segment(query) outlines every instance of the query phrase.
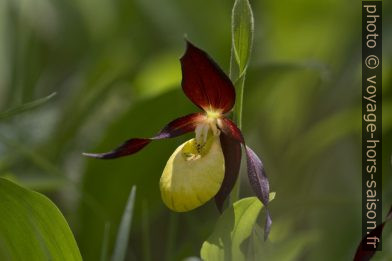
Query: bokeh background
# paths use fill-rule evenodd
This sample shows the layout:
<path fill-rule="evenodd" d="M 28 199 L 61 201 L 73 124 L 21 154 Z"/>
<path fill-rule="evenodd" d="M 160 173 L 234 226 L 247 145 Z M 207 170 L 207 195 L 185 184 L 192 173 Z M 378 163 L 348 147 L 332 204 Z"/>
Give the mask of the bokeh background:
<path fill-rule="evenodd" d="M 182 260 L 187 257 L 199 255 L 201 244 L 212 231 L 219 214 L 212 202 L 192 212 L 179 214 L 170 212 L 161 202 L 158 183 L 163 168 L 169 156 L 180 143 L 193 136 L 153 143 L 137 155 L 111 161 L 102 161 L 81 157 L 81 151 L 104 152 L 131 137 L 147 137 L 155 133 L 170 120 L 197 110 L 180 90 L 181 75 L 179 59 L 185 48 L 184 35 L 198 46 L 209 52 L 227 73 L 229 67 L 231 40 L 230 24 L 233 1 L 127 0 L 0 0 L 0 111 L 46 96 L 54 92 L 58 93 L 50 102 L 38 108 L 0 122 L 0 174 L 47 195 L 57 204 L 70 224 L 85 260 L 99 260 L 106 225 L 109 229 L 109 248 L 113 245 L 119 222 L 132 184 L 137 186 L 136 204 L 127 259 L 132 260 Z M 263 159 L 276 199 L 270 204 L 274 222 L 270 242 L 261 242 L 262 254 L 259 260 L 351 260 L 361 237 L 361 4 L 357 1 L 323 0 L 275 1 L 251 1 L 255 18 L 255 38 L 245 91 L 243 131 L 248 142 Z M 392 150 L 392 92 L 391 83 L 392 31 L 391 2 L 384 1 L 383 42 L 384 67 L 383 90 L 383 176 L 384 214 L 392 202 L 391 156 Z M 387 226 L 384 239 L 384 252 L 377 254 L 376 260 L 392 260 L 392 229 Z M 241 171 L 241 196 L 251 196 L 245 171 Z"/>

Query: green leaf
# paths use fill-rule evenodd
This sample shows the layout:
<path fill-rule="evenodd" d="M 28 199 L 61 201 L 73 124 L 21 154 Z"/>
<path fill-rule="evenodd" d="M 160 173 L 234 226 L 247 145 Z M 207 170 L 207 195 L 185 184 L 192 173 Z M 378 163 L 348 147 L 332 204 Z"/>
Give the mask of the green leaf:
<path fill-rule="evenodd" d="M 246 260 L 245 254 L 248 250 L 242 245 L 248 237 L 249 238 L 256 224 L 256 220 L 263 206 L 259 199 L 255 197 L 250 197 L 239 200 L 230 207 L 226 209 L 218 221 L 213 233 L 210 236 L 203 244 L 201 250 L 201 258 L 206 261 L 233 260 L 237 261 Z M 275 193 L 270 193 L 270 200 L 273 200 Z"/>
<path fill-rule="evenodd" d="M 252 10 L 250 4 L 248 0 L 236 0 L 233 7 L 232 14 L 232 42 L 234 53 L 235 58 L 237 63 L 239 67 L 239 76 L 241 76 L 245 71 L 248 64 L 251 52 L 253 39 L 254 25 L 254 20 Z"/>
<path fill-rule="evenodd" d="M 35 108 L 44 104 L 54 97 L 56 94 L 57 93 L 53 93 L 45 97 L 29 102 L 13 108 L 7 110 L 3 112 L 0 112 L 0 120 L 2 120 L 13 116 Z"/>
<path fill-rule="evenodd" d="M 71 231 L 65 219 L 57 207 L 47 198 L 41 194 L 23 188 L 5 179 L 0 177 L 0 260 L 28 260 L 32 261 L 51 260 L 82 260 L 78 247 Z"/>
<path fill-rule="evenodd" d="M 132 219 L 135 200 L 136 188 L 134 185 L 131 190 L 125 210 L 122 217 L 121 223 L 119 227 L 114 251 L 112 260 L 115 261 L 121 261 L 125 260 L 126 253 L 128 244 L 129 234 L 131 226 Z"/>

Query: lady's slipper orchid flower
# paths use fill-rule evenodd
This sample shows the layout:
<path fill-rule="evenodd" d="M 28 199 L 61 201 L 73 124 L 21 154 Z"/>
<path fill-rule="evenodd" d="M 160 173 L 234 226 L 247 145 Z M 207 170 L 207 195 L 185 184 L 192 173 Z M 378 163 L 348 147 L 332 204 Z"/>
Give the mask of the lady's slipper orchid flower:
<path fill-rule="evenodd" d="M 122 145 L 110 152 L 99 154 L 83 153 L 87 156 L 102 159 L 111 159 L 134 154 L 148 145 L 151 141 L 176 137 L 195 130 L 195 138 L 188 141 L 178 147 L 169 159 L 163 172 L 160 182 L 161 195 L 164 202 L 170 209 L 180 212 L 191 210 L 203 204 L 214 197 L 217 207 L 221 212 L 225 200 L 233 188 L 238 176 L 241 159 L 241 145 L 245 148 L 247 159 L 247 166 L 249 181 L 256 195 L 262 202 L 266 208 L 267 216 L 265 227 L 265 233 L 267 237 L 272 223 L 268 209 L 269 197 L 269 183 L 264 170 L 263 164 L 256 154 L 246 145 L 242 134 L 238 127 L 226 115 L 233 109 L 236 94 L 232 82 L 213 60 L 202 50 L 187 41 L 187 50 L 180 60 L 182 71 L 182 88 L 187 97 L 203 111 L 184 116 L 172 121 L 161 130 L 156 136 L 149 138 L 133 138 L 128 140 Z"/>

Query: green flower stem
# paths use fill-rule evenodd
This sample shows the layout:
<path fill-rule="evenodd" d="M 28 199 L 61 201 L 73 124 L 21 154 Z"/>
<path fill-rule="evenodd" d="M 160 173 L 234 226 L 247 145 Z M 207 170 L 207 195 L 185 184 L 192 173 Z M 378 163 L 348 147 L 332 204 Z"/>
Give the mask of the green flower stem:
<path fill-rule="evenodd" d="M 235 2 L 232 11 L 232 43 L 230 63 L 230 78 L 235 85 L 236 95 L 235 107 L 233 113 L 233 119 L 239 129 L 242 130 L 242 118 L 243 104 L 244 86 L 246 75 L 247 66 L 250 58 L 253 40 L 254 25 L 254 21 L 252 9 L 248 0 L 235 0 Z M 241 178 L 239 176 L 230 195 L 230 203 L 232 204 L 239 200 Z"/>
<path fill-rule="evenodd" d="M 237 81 L 235 86 L 236 90 L 237 97 L 236 98 L 236 103 L 234 111 L 234 120 L 239 129 L 242 129 L 242 120 L 243 100 L 244 89 L 245 77 L 245 72 Z"/>
<path fill-rule="evenodd" d="M 236 92 L 236 101 L 234 110 L 233 114 L 235 123 L 239 129 L 242 129 L 242 117 L 243 103 L 243 99 L 245 78 L 245 73 L 243 73 L 241 77 L 237 80 L 235 84 Z M 232 204 L 237 201 L 239 200 L 240 188 L 241 179 L 239 175 L 230 196 L 230 203 Z"/>

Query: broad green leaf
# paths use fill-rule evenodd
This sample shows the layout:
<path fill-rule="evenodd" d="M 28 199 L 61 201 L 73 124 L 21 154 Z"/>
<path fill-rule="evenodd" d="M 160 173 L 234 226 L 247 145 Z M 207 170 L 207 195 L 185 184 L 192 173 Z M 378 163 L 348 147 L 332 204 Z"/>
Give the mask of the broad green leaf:
<path fill-rule="evenodd" d="M 221 217 L 219 218 L 213 233 L 210 236 L 203 244 L 201 250 L 201 256 L 202 260 L 210 261 L 216 261 L 223 260 L 221 261 L 233 260 L 237 261 L 246 260 L 246 255 L 247 249 L 243 249 L 243 244 L 246 239 L 249 238 L 256 223 L 257 218 L 263 206 L 259 199 L 255 197 L 248 197 L 235 202 L 232 206 L 225 210 Z M 274 199 L 276 193 L 270 193 L 270 200 Z"/>
<path fill-rule="evenodd" d="M 125 260 L 126 253 L 128 244 L 129 234 L 131 226 L 132 219 L 135 200 L 136 188 L 137 187 L 133 186 L 130 193 L 127 204 L 122 217 L 121 223 L 119 227 L 116 242 L 112 260 L 115 261 L 121 261 Z"/>
<path fill-rule="evenodd" d="M 233 7 L 232 14 L 232 42 L 235 58 L 237 63 L 239 67 L 239 77 L 245 72 L 249 59 L 251 52 L 253 39 L 254 25 L 254 20 L 252 10 L 250 4 L 248 0 L 236 0 Z"/>
<path fill-rule="evenodd" d="M 23 188 L 6 179 L 0 178 L 0 260 L 11 260 L 15 261 L 20 260 L 38 261 L 45 260 L 82 260 L 78 247 L 71 231 L 65 219 L 57 207 L 47 198 L 41 194 Z"/>
<path fill-rule="evenodd" d="M 55 93 L 53 93 L 45 97 L 29 102 L 13 108 L 11 108 L 5 111 L 1 112 L 0 113 L 0 120 L 2 120 L 13 116 L 24 112 L 35 108 L 47 102 L 51 99 L 57 94 Z"/>

